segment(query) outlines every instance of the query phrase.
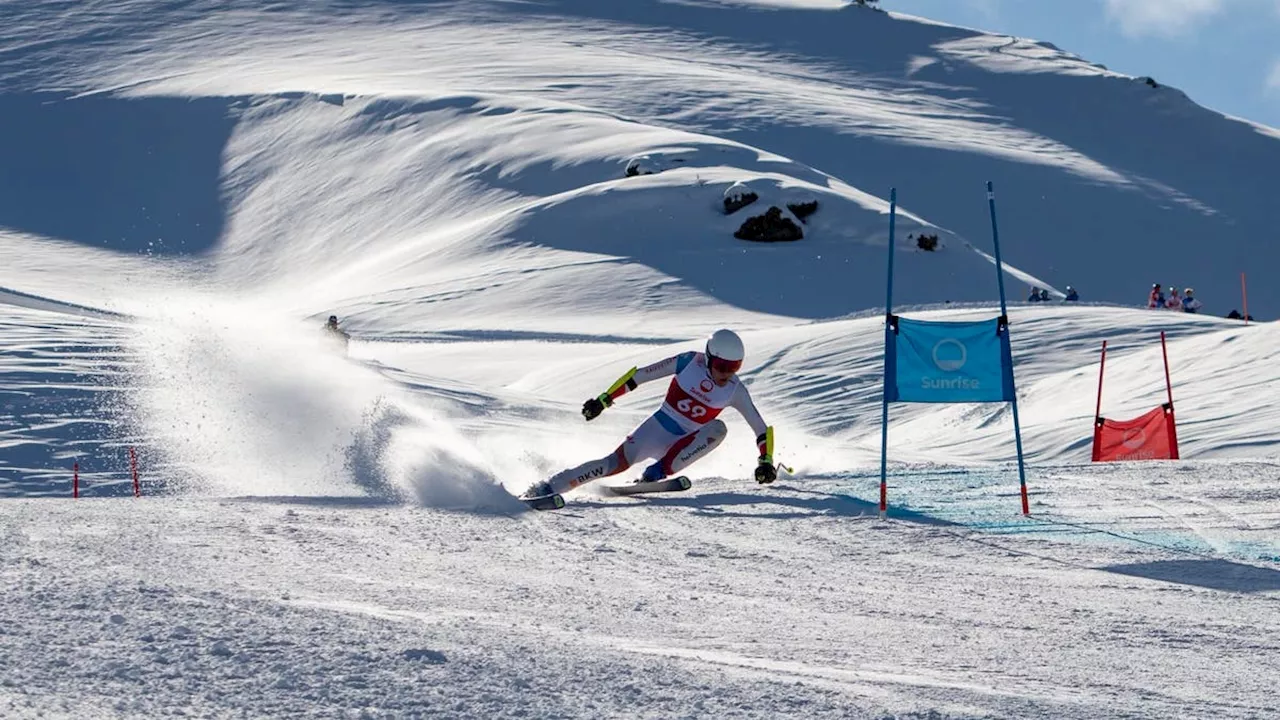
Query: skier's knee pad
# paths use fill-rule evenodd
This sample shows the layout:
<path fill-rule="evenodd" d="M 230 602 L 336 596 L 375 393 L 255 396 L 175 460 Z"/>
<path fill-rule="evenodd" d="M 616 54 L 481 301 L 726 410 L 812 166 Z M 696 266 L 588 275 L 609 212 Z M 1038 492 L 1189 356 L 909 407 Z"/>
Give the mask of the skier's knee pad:
<path fill-rule="evenodd" d="M 669 474 L 679 473 L 682 469 L 705 456 L 718 447 L 727 435 L 728 427 L 723 421 L 717 419 L 710 422 L 694 433 L 690 442 L 682 447 L 673 448 L 677 452 L 668 460 Z"/>
<path fill-rule="evenodd" d="M 728 432 L 728 427 L 722 420 L 716 419 L 708 423 L 700 430 L 698 434 L 714 438 L 714 443 L 718 443 L 726 437 Z"/>

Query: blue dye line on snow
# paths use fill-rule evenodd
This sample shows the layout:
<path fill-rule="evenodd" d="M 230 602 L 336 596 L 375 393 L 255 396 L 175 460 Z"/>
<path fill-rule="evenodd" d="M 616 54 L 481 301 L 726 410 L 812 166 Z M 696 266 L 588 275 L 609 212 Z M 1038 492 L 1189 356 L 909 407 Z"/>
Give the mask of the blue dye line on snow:
<path fill-rule="evenodd" d="M 888 519 L 951 525 L 991 535 L 1049 536 L 1062 540 L 1131 543 L 1203 558 L 1229 557 L 1255 561 L 1280 562 L 1280 546 L 1254 541 L 1238 541 L 1225 538 L 1214 544 L 1193 533 L 1164 529 L 1125 529 L 1120 521 L 1086 521 L 1040 512 L 1023 517 L 1018 506 L 1018 494 L 1008 490 L 1017 477 L 1010 474 L 949 468 L 898 471 L 890 475 Z M 879 480 L 878 474 L 841 475 L 840 480 Z M 1144 516 L 1133 520 L 1158 520 L 1162 518 Z M 856 499 L 859 493 L 850 493 Z"/>

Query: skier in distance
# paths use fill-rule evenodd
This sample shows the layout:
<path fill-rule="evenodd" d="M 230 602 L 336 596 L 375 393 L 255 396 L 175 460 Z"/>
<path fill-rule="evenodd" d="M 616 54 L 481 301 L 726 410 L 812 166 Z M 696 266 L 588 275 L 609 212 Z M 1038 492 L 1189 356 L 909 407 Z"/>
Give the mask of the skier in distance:
<path fill-rule="evenodd" d="M 332 339 L 335 343 L 340 344 L 344 352 L 348 349 L 350 336 L 349 333 L 342 329 L 339 325 L 338 317 L 335 315 L 330 315 L 326 323 L 323 327 L 326 337 Z"/>

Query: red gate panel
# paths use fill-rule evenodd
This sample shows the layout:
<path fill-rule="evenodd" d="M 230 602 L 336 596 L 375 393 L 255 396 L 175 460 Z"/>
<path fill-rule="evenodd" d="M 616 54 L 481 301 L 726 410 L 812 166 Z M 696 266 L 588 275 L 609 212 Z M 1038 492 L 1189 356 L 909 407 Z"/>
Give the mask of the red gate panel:
<path fill-rule="evenodd" d="M 1124 421 L 1097 418 L 1095 426 L 1092 460 L 1096 462 L 1165 459 L 1179 459 L 1178 453 L 1175 418 L 1171 404 L 1164 404 L 1135 419 Z"/>

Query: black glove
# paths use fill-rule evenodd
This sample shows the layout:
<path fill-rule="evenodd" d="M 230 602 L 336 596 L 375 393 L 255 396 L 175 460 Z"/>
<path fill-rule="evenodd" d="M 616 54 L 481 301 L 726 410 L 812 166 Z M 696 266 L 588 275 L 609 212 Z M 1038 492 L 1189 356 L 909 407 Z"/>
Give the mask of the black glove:
<path fill-rule="evenodd" d="M 758 484 L 769 484 L 775 481 L 777 477 L 777 471 L 773 464 L 761 459 L 755 471 L 754 477 Z"/>
<path fill-rule="evenodd" d="M 607 395 L 603 395 L 599 397 L 587 400 L 582 407 L 582 414 L 587 421 L 592 420 L 600 415 L 609 404 L 605 402 Z"/>

